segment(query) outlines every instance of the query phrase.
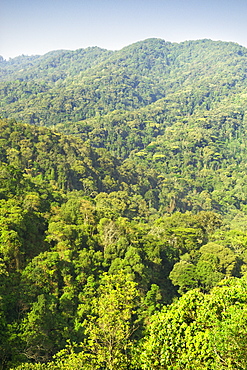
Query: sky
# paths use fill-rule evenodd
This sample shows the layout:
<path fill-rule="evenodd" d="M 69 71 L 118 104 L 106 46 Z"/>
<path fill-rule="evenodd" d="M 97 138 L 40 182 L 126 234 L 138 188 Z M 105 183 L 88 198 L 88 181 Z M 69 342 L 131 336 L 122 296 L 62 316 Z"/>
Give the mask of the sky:
<path fill-rule="evenodd" d="M 109 0 L 0 0 L 0 54 L 6 59 L 21 55 L 41 55 L 52 50 L 64 49 L 71 50 L 93 46 L 97 46 L 110 50 L 118 50 L 132 43 L 149 38 L 159 38 L 172 42 L 179 42 L 205 38 L 214 40 L 231 41 L 247 47 L 247 0 Z"/>

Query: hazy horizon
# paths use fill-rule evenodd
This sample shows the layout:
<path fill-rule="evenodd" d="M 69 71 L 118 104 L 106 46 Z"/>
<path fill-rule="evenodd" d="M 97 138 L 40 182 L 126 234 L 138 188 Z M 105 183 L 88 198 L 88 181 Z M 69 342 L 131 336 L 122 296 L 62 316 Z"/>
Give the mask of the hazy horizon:
<path fill-rule="evenodd" d="M 208 39 L 234 42 L 247 47 L 247 25 L 244 18 L 247 13 L 247 1 L 243 0 L 228 1 L 216 0 L 201 1 L 189 0 L 126 0 L 122 1 L 118 0 L 51 0 L 26 0 L 2 0 L 0 7 L 0 54 L 6 59 L 22 55 L 42 55 L 50 51 L 63 49 L 68 50 L 73 50 L 95 46 L 110 50 L 118 50 L 135 42 L 150 38 L 159 38 L 171 42 L 180 42 L 188 40 Z"/>

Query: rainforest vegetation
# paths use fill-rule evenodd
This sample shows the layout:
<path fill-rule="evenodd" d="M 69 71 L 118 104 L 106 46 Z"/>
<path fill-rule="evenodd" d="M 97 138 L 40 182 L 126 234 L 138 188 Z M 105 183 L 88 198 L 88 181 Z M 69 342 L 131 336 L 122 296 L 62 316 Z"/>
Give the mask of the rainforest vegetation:
<path fill-rule="evenodd" d="M 22 56 L 8 60 L 0 59 L 0 369 L 25 370 L 162 370 L 246 370 L 247 358 L 247 86 L 247 49 L 237 44 L 207 40 L 189 41 L 177 44 L 158 39 L 149 39 L 128 46 L 119 51 L 110 51 L 94 47 L 72 51 L 54 51 L 42 56 Z"/>

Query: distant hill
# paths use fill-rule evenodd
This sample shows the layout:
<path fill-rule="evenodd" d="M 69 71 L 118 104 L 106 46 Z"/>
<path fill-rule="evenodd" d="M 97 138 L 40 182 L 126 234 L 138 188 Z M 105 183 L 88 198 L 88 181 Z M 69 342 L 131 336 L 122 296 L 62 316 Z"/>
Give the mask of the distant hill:
<path fill-rule="evenodd" d="M 113 52 L 96 47 L 74 51 L 55 51 L 42 56 L 22 56 L 7 61 L 0 59 L 0 196 L 0 369 L 32 370 L 97 369 L 211 369 L 246 369 L 246 337 L 247 215 L 247 49 L 236 44 L 208 40 L 188 41 L 178 44 L 158 39 L 148 39 Z"/>
<path fill-rule="evenodd" d="M 244 212 L 247 204 L 247 198 L 245 194 L 246 133 L 247 71 L 247 49 L 234 43 L 218 42 L 209 40 L 187 41 L 179 44 L 167 42 L 160 39 L 149 39 L 128 46 L 119 51 L 108 51 L 96 47 L 74 51 L 54 51 L 43 56 L 21 57 L 1 62 L 1 116 L 28 123 L 48 127 L 88 142 L 94 148 L 105 149 L 115 157 L 124 159 L 146 169 L 151 169 L 159 176 L 155 186 L 141 193 L 152 207 L 167 212 L 193 210 L 191 211 L 212 210 L 229 214 L 229 209 Z M 118 189 L 119 184 L 112 187 L 108 184 L 108 191 Z M 104 191 L 105 187 L 100 186 L 97 191 Z"/>
<path fill-rule="evenodd" d="M 206 109 L 210 109 L 211 105 L 225 96 L 242 91 L 246 88 L 246 71 L 247 49 L 234 43 L 216 42 L 209 40 L 189 41 L 178 44 L 169 42 L 159 39 L 149 39 L 131 45 L 119 51 L 112 52 L 100 49 L 96 47 L 74 51 L 55 51 L 42 56 L 26 57 L 24 56 L 0 62 L 1 116 L 6 117 L 17 118 L 26 123 L 45 125 L 55 125 L 62 122 L 70 121 L 74 122 L 98 115 L 103 115 L 115 110 L 128 111 L 145 107 L 171 94 L 178 93 L 185 94 L 192 111 L 197 105 L 204 105 Z"/>

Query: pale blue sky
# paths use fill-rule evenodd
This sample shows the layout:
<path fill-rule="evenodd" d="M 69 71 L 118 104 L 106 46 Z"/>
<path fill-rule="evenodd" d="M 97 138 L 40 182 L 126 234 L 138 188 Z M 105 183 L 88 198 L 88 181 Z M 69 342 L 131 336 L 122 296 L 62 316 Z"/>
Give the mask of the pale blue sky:
<path fill-rule="evenodd" d="M 137 41 L 152 37 L 160 38 L 173 42 L 178 42 L 195 39 L 208 38 L 215 40 L 233 41 L 247 47 L 247 0 L 141 0 L 0 0 L 0 54 L 5 58 L 12 57 L 23 54 L 27 55 L 42 54 L 52 50 L 63 49 L 73 50 L 90 46 L 97 46 L 111 50 L 115 50 Z"/>

